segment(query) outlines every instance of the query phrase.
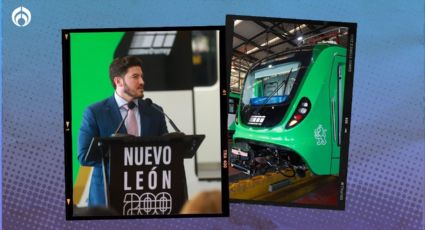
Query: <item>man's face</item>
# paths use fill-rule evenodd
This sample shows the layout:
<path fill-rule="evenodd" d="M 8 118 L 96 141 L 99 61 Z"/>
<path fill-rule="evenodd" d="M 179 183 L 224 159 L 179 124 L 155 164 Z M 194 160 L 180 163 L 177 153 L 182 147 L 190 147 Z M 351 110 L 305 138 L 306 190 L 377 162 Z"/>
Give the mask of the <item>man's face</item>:
<path fill-rule="evenodd" d="M 123 94 L 124 98 L 128 100 L 132 100 L 138 98 L 143 98 L 144 94 L 144 86 L 143 73 L 141 67 L 137 66 L 132 66 L 134 67 L 129 67 L 126 74 L 122 78 L 118 77 L 116 84 L 117 86 L 117 90 Z"/>

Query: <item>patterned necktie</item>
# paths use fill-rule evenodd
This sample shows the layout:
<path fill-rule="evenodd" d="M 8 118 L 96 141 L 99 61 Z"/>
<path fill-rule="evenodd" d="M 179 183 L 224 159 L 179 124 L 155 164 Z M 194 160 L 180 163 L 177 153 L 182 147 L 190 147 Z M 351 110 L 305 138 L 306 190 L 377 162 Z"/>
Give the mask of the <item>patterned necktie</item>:
<path fill-rule="evenodd" d="M 130 104 L 125 105 L 126 110 L 127 108 L 128 115 L 126 121 L 126 125 L 127 133 L 131 135 L 138 136 L 138 130 L 136 118 L 135 113 L 135 109 L 137 109 L 137 106 L 132 102 L 128 103 Z M 131 108 L 133 109 L 130 109 Z"/>

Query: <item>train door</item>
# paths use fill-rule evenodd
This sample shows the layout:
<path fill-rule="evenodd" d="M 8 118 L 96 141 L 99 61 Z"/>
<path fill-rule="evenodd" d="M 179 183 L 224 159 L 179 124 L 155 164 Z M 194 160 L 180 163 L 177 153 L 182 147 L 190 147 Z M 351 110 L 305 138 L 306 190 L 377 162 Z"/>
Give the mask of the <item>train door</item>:
<path fill-rule="evenodd" d="M 240 98 L 240 94 L 235 92 L 230 92 L 228 102 L 228 117 L 227 121 L 228 133 L 228 138 L 231 139 L 235 131 L 235 122 L 237 110 L 239 103 Z"/>
<path fill-rule="evenodd" d="M 339 171 L 340 148 L 341 144 L 341 131 L 343 116 L 343 107 L 344 91 L 345 79 L 346 57 L 338 55 L 334 57 L 331 74 L 330 83 L 330 90 L 331 112 L 332 130 L 332 134 L 331 138 L 332 142 L 331 168 L 331 173 L 336 175 Z"/>

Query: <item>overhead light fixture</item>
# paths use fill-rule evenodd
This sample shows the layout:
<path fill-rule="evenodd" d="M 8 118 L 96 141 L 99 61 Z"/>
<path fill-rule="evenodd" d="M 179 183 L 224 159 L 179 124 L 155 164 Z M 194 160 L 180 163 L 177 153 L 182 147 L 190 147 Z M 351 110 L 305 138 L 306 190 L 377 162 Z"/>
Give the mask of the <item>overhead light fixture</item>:
<path fill-rule="evenodd" d="M 301 24 L 301 25 L 289 31 L 288 32 L 292 34 L 295 32 L 300 30 L 306 27 L 308 25 L 304 24 Z"/>
<path fill-rule="evenodd" d="M 234 27 L 235 27 L 243 21 L 241 20 L 235 20 L 234 23 Z"/>
<path fill-rule="evenodd" d="M 258 50 L 260 48 L 255 47 L 254 48 L 248 51 L 247 50 L 247 54 L 250 54 Z"/>
<path fill-rule="evenodd" d="M 297 37 L 298 42 L 299 41 L 302 41 L 304 39 L 302 38 L 304 37 L 301 36 Z"/>
<path fill-rule="evenodd" d="M 305 24 L 303 24 L 293 29 L 288 31 L 289 34 L 294 34 L 294 32 L 298 31 L 306 27 L 307 25 Z M 262 43 L 260 46 L 263 47 L 267 45 L 267 44 L 270 45 L 281 39 L 278 37 L 276 37 L 267 42 Z M 252 49 L 247 51 L 247 54 L 250 54 L 260 49 L 256 47 L 255 47 Z M 297 38 L 298 41 L 300 41 L 304 38 L 301 36 Z M 235 26 L 237 25 L 237 21 L 241 21 L 242 20 L 235 20 Z M 240 22 L 238 22 L 239 25 Z M 301 40 L 300 38 L 301 37 Z"/>

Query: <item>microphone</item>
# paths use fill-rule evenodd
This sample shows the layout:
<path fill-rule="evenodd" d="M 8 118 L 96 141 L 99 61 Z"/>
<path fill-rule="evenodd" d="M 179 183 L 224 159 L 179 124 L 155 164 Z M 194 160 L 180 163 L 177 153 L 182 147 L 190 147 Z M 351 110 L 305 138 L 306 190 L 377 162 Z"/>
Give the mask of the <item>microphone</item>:
<path fill-rule="evenodd" d="M 111 136 L 119 136 L 124 134 L 118 134 L 119 129 L 120 130 L 124 123 L 128 115 L 128 109 L 127 112 L 125 116 L 122 121 L 121 121 L 119 125 L 115 131 Z M 127 104 L 127 105 L 129 109 L 129 110 L 134 108 L 137 105 L 132 101 Z"/>
<path fill-rule="evenodd" d="M 162 113 L 168 120 L 171 125 L 176 132 L 181 132 L 174 123 L 168 115 L 164 112 L 157 106 L 154 104 L 153 103 L 151 99 L 150 98 L 146 98 L 145 101 L 147 105 Z"/>

